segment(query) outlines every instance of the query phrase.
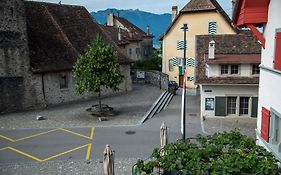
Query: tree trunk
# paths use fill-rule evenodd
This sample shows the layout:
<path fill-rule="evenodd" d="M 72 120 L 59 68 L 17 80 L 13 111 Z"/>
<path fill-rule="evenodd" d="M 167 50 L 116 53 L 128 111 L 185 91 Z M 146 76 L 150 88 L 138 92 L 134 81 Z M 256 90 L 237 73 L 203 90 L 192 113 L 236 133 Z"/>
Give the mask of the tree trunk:
<path fill-rule="evenodd" d="M 99 107 L 101 113 L 102 111 L 101 98 L 101 90 L 99 88 L 98 96 L 99 102 Z"/>

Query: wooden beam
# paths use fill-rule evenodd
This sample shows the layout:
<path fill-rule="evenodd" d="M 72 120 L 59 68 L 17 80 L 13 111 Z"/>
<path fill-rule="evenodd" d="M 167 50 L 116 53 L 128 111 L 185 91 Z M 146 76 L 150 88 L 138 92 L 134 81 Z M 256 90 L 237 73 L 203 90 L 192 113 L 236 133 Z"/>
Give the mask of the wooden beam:
<path fill-rule="evenodd" d="M 247 27 L 250 28 L 250 29 L 254 35 L 260 42 L 263 48 L 265 49 L 265 39 L 262 34 L 263 33 L 260 33 L 254 25 L 250 24 L 246 24 Z"/>

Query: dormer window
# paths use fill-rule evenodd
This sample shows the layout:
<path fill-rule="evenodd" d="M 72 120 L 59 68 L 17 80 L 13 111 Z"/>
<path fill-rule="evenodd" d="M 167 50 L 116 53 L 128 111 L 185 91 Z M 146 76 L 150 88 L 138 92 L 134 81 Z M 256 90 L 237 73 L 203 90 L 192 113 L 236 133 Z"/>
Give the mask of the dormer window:
<path fill-rule="evenodd" d="M 253 66 L 252 64 L 252 75 L 256 75 L 260 74 L 260 68 L 258 64 L 254 64 Z"/>
<path fill-rule="evenodd" d="M 233 64 L 234 65 L 222 64 L 224 65 L 220 65 L 221 69 L 221 75 L 238 75 L 239 73 L 239 65 Z"/>
<path fill-rule="evenodd" d="M 221 65 L 221 74 L 224 75 L 228 74 L 228 65 Z"/>
<path fill-rule="evenodd" d="M 234 74 L 238 74 L 239 72 L 239 65 L 231 65 L 231 74 L 233 75 Z"/>

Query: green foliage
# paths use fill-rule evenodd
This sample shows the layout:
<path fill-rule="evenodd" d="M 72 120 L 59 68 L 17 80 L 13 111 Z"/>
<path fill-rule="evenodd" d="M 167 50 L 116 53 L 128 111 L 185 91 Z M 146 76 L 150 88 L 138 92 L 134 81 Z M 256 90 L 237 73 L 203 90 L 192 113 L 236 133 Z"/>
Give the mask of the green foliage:
<path fill-rule="evenodd" d="M 120 84 L 123 78 L 121 74 L 119 65 L 117 62 L 117 54 L 113 50 L 112 46 L 104 42 L 100 36 L 97 36 L 95 40 L 90 43 L 88 51 L 84 55 L 80 55 L 75 64 L 73 68 L 73 74 L 76 80 L 76 91 L 80 94 L 86 91 L 93 92 L 100 92 L 102 87 L 110 88 L 114 90 L 118 90 L 118 84 Z"/>
<path fill-rule="evenodd" d="M 156 49 L 153 49 L 153 51 L 152 58 L 144 60 L 140 60 L 136 61 L 136 62 L 132 67 L 132 69 L 136 69 L 153 70 L 157 70 L 161 71 L 162 69 L 161 70 L 162 64 L 162 59 L 158 54 Z"/>
<path fill-rule="evenodd" d="M 196 175 L 201 174 L 223 175 L 240 174 L 277 175 L 281 172 L 278 168 L 277 161 L 271 153 L 266 151 L 263 147 L 255 145 L 255 140 L 246 136 L 242 135 L 239 131 L 235 130 L 235 131 L 221 133 L 219 134 L 215 134 L 206 138 L 198 134 L 198 143 L 185 143 L 180 141 L 166 145 L 161 151 L 159 148 L 154 149 L 151 160 L 146 163 L 142 162 L 136 169 L 136 173 L 144 172 L 150 174 L 152 169 L 151 166 L 158 167 L 163 169 L 168 172 L 176 172 L 181 175 L 188 174 L 192 174 Z"/>

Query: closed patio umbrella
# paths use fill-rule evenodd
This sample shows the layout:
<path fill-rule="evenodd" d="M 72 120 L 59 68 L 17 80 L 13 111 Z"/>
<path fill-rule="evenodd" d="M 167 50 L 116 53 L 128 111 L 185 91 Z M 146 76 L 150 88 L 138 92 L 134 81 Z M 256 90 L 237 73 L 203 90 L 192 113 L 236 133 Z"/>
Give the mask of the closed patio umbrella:
<path fill-rule="evenodd" d="M 104 156 L 103 163 L 104 175 L 114 175 L 114 154 L 112 150 L 111 150 L 109 145 L 107 144 L 104 150 Z"/>
<path fill-rule="evenodd" d="M 167 129 L 167 125 L 166 127 L 165 123 L 164 121 L 161 125 L 160 130 L 160 145 L 162 149 L 165 145 L 167 145 L 168 141 Z"/>

